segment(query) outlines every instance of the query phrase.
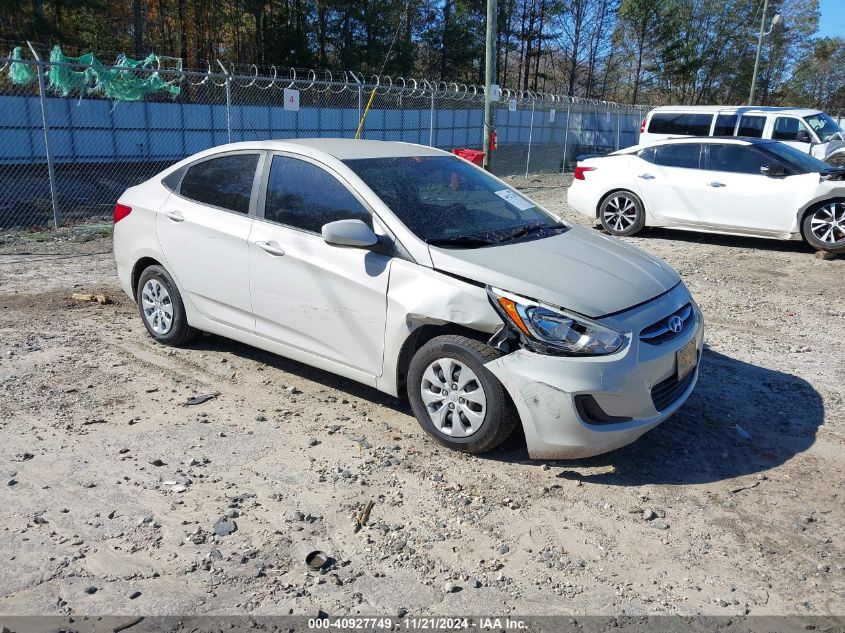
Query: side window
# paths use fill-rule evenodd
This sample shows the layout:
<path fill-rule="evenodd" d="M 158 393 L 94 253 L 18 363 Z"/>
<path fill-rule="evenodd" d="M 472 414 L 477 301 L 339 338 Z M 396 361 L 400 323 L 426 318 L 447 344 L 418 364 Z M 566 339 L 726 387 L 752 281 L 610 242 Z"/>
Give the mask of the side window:
<path fill-rule="evenodd" d="M 181 168 L 172 173 L 166 177 L 162 179 L 162 183 L 166 188 L 172 192 L 177 192 L 178 190 L 179 184 L 186 170 L 185 168 Z"/>
<path fill-rule="evenodd" d="M 701 144 L 669 144 L 656 147 L 655 163 L 662 166 L 696 169 L 700 168 L 700 162 Z"/>
<path fill-rule="evenodd" d="M 343 219 L 360 219 L 372 228 L 372 219 L 370 214 L 357 199 L 340 181 L 325 170 L 309 162 L 282 156 L 275 156 L 272 162 L 267 189 L 264 213 L 265 219 L 308 231 L 320 233 L 323 225 L 330 222 Z"/>
<path fill-rule="evenodd" d="M 762 116 L 745 115 L 740 118 L 739 128 L 737 132 L 737 136 L 741 136 L 758 138 L 762 137 L 763 130 L 765 125 L 766 118 Z"/>
<path fill-rule="evenodd" d="M 733 136 L 735 129 L 738 117 L 736 114 L 719 114 L 716 119 L 716 120 L 713 132 L 713 136 Z"/>
<path fill-rule="evenodd" d="M 772 138 L 776 140 L 797 141 L 799 132 L 804 131 L 809 135 L 809 131 L 804 123 L 799 119 L 792 117 L 779 117 L 775 119 Z"/>
<path fill-rule="evenodd" d="M 760 169 L 763 165 L 771 164 L 773 160 L 764 156 L 745 146 L 733 144 L 710 144 L 709 153 L 708 170 L 748 174 L 761 174 Z"/>
<path fill-rule="evenodd" d="M 713 114 L 655 112 L 650 119 L 648 133 L 654 133 L 676 135 L 705 136 L 709 135 Z"/>
<path fill-rule="evenodd" d="M 640 151 L 638 155 L 641 159 L 651 163 L 655 163 L 655 148 L 651 147 L 652 148 L 647 148 Z"/>
<path fill-rule="evenodd" d="M 224 156 L 203 161 L 188 168 L 180 186 L 180 195 L 198 202 L 245 214 L 249 212 L 250 200 L 259 154 L 238 154 Z"/>

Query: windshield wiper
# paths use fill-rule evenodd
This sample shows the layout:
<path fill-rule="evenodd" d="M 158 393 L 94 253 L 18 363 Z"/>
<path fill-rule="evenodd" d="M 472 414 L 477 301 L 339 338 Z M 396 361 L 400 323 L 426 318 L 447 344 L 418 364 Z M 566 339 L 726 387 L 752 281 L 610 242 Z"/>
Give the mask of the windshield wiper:
<path fill-rule="evenodd" d="M 449 247 L 479 247 L 497 244 L 499 240 L 493 240 L 483 237 L 471 235 L 455 235 L 455 236 L 440 238 L 434 238 L 425 240 L 427 244 L 434 246 Z"/>
<path fill-rule="evenodd" d="M 561 223 L 550 224 L 552 225 L 540 224 L 530 224 L 520 228 L 506 235 L 498 241 L 502 242 L 514 240 L 527 236 L 533 233 L 544 233 L 559 232 L 568 228 L 567 226 Z"/>

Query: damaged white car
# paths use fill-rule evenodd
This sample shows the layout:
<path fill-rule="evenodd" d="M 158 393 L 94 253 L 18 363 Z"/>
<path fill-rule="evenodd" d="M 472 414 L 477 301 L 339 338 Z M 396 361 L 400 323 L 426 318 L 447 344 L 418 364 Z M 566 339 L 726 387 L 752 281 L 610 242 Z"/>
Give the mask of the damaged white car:
<path fill-rule="evenodd" d="M 532 458 L 588 457 L 629 443 L 673 414 L 689 396 L 697 380 L 704 331 L 700 310 L 675 271 L 664 262 L 618 240 L 562 222 L 495 177 L 457 157 L 429 147 L 391 142 L 322 139 L 241 143 L 214 148 L 191 157 L 124 193 L 115 209 L 114 249 L 121 286 L 136 301 L 147 332 L 161 344 L 180 345 L 201 330 L 234 339 L 364 383 L 396 397 L 406 394 L 422 427 L 442 445 L 477 454 L 497 447 L 521 423 Z"/>

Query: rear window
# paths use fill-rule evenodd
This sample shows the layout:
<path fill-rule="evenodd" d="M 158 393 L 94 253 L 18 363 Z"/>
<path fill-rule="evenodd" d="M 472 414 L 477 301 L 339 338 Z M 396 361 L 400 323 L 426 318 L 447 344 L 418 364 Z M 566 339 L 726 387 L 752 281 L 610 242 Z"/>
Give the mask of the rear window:
<path fill-rule="evenodd" d="M 662 166 L 696 169 L 700 168 L 700 162 L 701 144 L 671 144 L 669 145 L 661 145 L 655 148 L 655 163 Z"/>
<path fill-rule="evenodd" d="M 741 117 L 737 135 L 746 137 L 761 138 L 766 120 L 765 116 L 757 116 L 745 115 Z"/>
<path fill-rule="evenodd" d="M 649 123 L 648 132 L 653 133 L 675 135 L 708 136 L 710 132 L 711 124 L 713 120 L 713 114 L 654 112 Z"/>

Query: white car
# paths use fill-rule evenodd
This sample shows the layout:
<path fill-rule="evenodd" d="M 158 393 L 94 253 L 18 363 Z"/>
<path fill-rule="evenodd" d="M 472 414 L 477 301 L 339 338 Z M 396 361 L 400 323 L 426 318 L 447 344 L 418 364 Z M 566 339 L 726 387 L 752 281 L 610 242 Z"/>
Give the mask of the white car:
<path fill-rule="evenodd" d="M 602 157 L 588 157 L 578 161 L 573 182 L 568 191 L 568 202 L 575 210 L 600 222 L 606 231 L 616 236 L 631 236 L 647 226 L 788 240 L 805 240 L 816 249 L 834 253 L 845 253 L 845 170 L 833 167 L 792 147 L 770 140 L 699 137 L 670 140 L 627 148 Z"/>
<path fill-rule="evenodd" d="M 521 422 L 531 457 L 588 457 L 629 443 L 673 414 L 690 395 L 697 379 L 704 332 L 700 311 L 676 272 L 662 261 L 634 247 L 582 227 L 566 225 L 490 174 L 451 154 L 424 146 L 384 142 L 322 139 L 241 143 L 206 150 L 125 191 L 115 209 L 114 252 L 121 286 L 137 303 L 142 321 L 152 338 L 167 345 L 184 344 L 199 330 L 234 339 L 363 383 L 395 396 L 407 394 L 416 417 L 427 432 L 449 448 L 475 453 L 497 447 Z"/>
<path fill-rule="evenodd" d="M 662 106 L 650 111 L 642 123 L 640 131 L 640 143 L 643 144 L 667 139 L 693 136 L 744 137 L 777 140 L 836 166 L 845 165 L 845 133 L 837 122 L 824 112 L 815 109 L 757 106 Z"/>

